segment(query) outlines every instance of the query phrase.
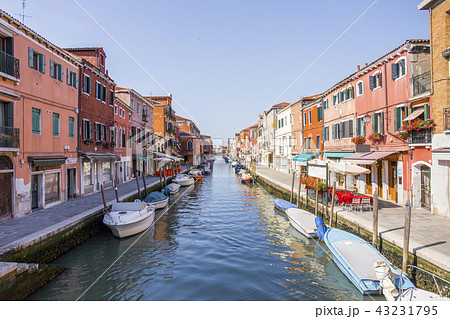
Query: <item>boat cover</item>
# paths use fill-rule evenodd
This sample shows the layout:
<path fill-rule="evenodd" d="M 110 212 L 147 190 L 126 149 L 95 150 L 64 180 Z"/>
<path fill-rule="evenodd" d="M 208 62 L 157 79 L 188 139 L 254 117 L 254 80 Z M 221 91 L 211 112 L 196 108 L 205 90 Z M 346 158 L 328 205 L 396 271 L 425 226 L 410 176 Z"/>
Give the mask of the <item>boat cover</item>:
<path fill-rule="evenodd" d="M 120 203 L 114 203 L 112 206 L 111 212 L 112 211 L 139 211 L 147 207 L 146 203 L 142 202 L 122 202 Z"/>
<path fill-rule="evenodd" d="M 322 240 L 324 240 L 325 233 L 327 232 L 327 227 L 323 220 L 319 217 L 317 217 L 319 216 L 315 217 L 315 222 L 317 229 L 316 227 L 317 236 Z"/>
<path fill-rule="evenodd" d="M 164 200 L 167 198 L 163 193 L 156 191 L 155 192 L 151 192 L 145 199 L 144 201 L 148 203 L 156 202 Z"/>
<path fill-rule="evenodd" d="M 277 209 L 284 211 L 289 208 L 298 208 L 296 205 L 289 202 L 285 200 L 278 198 L 277 197 L 274 201 L 274 204 Z"/>

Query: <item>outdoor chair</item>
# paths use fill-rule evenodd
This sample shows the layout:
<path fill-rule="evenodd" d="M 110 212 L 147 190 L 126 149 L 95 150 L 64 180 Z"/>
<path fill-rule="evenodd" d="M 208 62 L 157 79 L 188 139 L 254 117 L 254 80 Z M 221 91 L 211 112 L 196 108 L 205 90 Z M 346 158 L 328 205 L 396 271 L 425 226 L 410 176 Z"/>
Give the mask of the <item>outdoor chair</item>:
<path fill-rule="evenodd" d="M 351 203 L 346 205 L 347 207 L 348 205 L 348 210 L 351 211 L 359 206 L 360 206 L 361 199 L 359 198 L 352 198 L 352 199 Z"/>
<path fill-rule="evenodd" d="M 373 206 L 371 205 L 370 198 L 362 198 L 361 201 L 360 207 L 360 211 L 361 211 L 366 208 L 368 208 L 369 211 L 372 211 L 373 210 Z"/>

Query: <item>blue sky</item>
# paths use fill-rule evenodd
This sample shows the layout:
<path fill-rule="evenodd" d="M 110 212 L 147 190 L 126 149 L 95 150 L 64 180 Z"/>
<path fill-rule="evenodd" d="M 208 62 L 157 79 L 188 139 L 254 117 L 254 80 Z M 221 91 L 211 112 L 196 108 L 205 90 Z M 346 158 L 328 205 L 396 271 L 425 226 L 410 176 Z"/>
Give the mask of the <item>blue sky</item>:
<path fill-rule="evenodd" d="M 295 80 L 374 0 L 244 0 L 169 0 L 149 1 L 127 0 L 77 0 L 108 32 L 140 62 L 143 66 L 181 105 L 173 105 L 178 115 L 194 118 L 202 132 L 216 138 L 226 138 L 256 122 L 259 114 L 276 102 L 293 102 L 301 97 L 321 93 L 338 81 L 356 70 L 357 66 L 373 60 L 409 39 L 429 37 L 428 13 L 417 9 L 420 0 L 379 0 L 340 40 L 334 47 L 279 100 L 277 99 Z M 71 0 L 27 0 L 25 14 L 31 16 L 24 21 L 27 25 L 53 43 L 61 47 L 103 46 L 106 52 L 109 74 L 119 86 L 131 87 L 143 95 L 165 95 L 164 91 L 150 78 Z M 1 9 L 18 18 L 22 8 L 22 0 L 2 0 Z"/>

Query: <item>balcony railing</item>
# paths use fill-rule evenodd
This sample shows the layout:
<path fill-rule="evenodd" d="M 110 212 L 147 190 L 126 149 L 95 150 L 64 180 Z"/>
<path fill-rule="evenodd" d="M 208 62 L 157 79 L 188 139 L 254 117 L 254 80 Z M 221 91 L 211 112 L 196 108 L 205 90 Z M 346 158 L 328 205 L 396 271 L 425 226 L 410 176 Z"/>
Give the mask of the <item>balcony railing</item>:
<path fill-rule="evenodd" d="M 412 96 L 418 96 L 427 93 L 431 92 L 431 72 L 429 71 L 419 75 L 413 76 L 410 80 L 411 85 L 412 89 Z"/>
<path fill-rule="evenodd" d="M 3 51 L 0 51 L 0 72 L 4 73 L 18 79 L 20 78 L 19 67 L 19 59 L 15 58 L 15 57 L 10 55 Z"/>
<path fill-rule="evenodd" d="M 443 122 L 444 126 L 444 131 L 450 131 L 450 108 L 446 108 L 443 110 L 444 116 Z"/>
<path fill-rule="evenodd" d="M 430 143 L 432 142 L 432 138 L 431 129 L 425 129 L 417 131 L 412 131 L 410 132 L 408 137 L 409 139 L 409 144 L 421 144 Z"/>
<path fill-rule="evenodd" d="M 0 148 L 17 148 L 17 150 L 20 146 L 19 141 L 19 129 L 17 128 L 0 126 Z"/>

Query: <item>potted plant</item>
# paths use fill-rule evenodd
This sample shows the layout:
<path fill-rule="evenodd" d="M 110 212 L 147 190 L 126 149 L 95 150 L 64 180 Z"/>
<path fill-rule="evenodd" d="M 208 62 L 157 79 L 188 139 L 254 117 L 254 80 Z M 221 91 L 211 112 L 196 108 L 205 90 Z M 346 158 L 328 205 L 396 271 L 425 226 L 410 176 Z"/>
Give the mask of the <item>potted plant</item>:
<path fill-rule="evenodd" d="M 369 136 L 369 140 L 371 140 L 373 142 L 379 142 L 383 141 L 384 135 L 380 133 L 375 133 L 377 132 L 373 133 Z"/>
<path fill-rule="evenodd" d="M 102 141 L 102 143 L 103 147 L 108 148 L 110 147 L 110 143 L 106 141 Z"/>
<path fill-rule="evenodd" d="M 97 140 L 96 143 L 96 145 L 102 145 L 103 143 L 103 141 L 101 140 Z"/>
<path fill-rule="evenodd" d="M 93 140 L 89 138 L 87 138 L 83 140 L 84 144 L 88 144 L 86 145 L 91 144 L 93 143 Z"/>
<path fill-rule="evenodd" d="M 115 147 L 116 145 L 115 141 L 111 140 L 110 145 L 111 147 Z"/>
<path fill-rule="evenodd" d="M 359 145 L 364 144 L 365 142 L 365 136 L 355 136 L 357 137 L 353 137 L 351 140 L 354 144 Z"/>

